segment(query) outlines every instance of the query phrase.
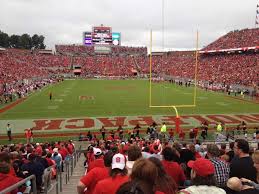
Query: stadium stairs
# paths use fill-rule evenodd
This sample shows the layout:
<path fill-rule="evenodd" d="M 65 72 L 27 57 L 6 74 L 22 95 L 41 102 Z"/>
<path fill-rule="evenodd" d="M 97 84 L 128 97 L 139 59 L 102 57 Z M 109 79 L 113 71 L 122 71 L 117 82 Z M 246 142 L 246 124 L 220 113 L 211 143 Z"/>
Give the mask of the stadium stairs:
<path fill-rule="evenodd" d="M 85 158 L 83 154 L 80 154 L 80 156 L 72 173 L 71 174 L 71 169 L 69 166 L 69 174 L 70 172 L 69 181 L 67 175 L 68 174 L 64 173 L 62 173 L 62 191 L 59 190 L 59 193 L 62 194 L 77 194 L 77 185 L 81 177 L 84 175 L 85 169 L 84 165 L 83 165 Z M 87 143 L 85 142 L 77 142 L 75 143 L 76 147 L 76 149 L 77 151 L 80 146 L 81 148 L 81 150 L 86 150 L 87 146 Z M 50 194 L 56 194 L 56 189 L 52 187 L 47 193 Z M 66 170 L 64 166 L 64 171 L 66 172 Z"/>

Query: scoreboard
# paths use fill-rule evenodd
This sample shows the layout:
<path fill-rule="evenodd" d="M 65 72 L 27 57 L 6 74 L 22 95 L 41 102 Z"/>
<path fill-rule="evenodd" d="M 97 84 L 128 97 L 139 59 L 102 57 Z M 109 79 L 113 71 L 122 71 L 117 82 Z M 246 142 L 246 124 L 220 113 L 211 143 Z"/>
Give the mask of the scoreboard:
<path fill-rule="evenodd" d="M 112 33 L 112 28 L 110 27 L 100 26 L 98 27 L 94 27 L 92 28 L 92 32 L 84 32 L 83 35 L 83 44 L 86 45 L 120 45 L 121 42 L 120 37 L 120 33 Z"/>
<path fill-rule="evenodd" d="M 111 27 L 107 27 L 102 26 L 98 27 L 93 27 L 92 34 L 92 38 L 93 44 L 109 45 L 112 44 L 112 38 Z"/>

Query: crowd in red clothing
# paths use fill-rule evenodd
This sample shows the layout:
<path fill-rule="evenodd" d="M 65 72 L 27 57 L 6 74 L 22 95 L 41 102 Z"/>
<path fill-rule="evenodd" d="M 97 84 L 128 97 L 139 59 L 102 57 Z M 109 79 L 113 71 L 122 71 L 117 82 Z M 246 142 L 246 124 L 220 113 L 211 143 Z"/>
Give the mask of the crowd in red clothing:
<path fill-rule="evenodd" d="M 255 150 L 253 158 L 255 163 L 253 168 L 252 158 L 249 155 L 249 148 L 248 143 L 244 140 L 237 140 L 231 143 L 228 150 L 224 143 L 220 147 L 214 144 L 202 145 L 197 142 L 193 144 L 161 142 L 159 139 L 147 140 L 135 138 L 127 141 L 117 140 L 112 141 L 108 140 L 92 140 L 87 152 L 85 153 L 86 161 L 86 173 L 79 181 L 77 188 L 79 194 L 106 194 L 125 193 L 130 192 L 126 189 L 132 189 L 132 182 L 139 184 L 140 188 L 145 193 L 145 186 L 150 187 L 147 193 L 154 194 L 172 194 L 177 193 L 179 188 L 186 188 L 178 193 L 182 193 L 194 194 L 199 193 L 192 190 L 202 188 L 201 193 L 205 189 L 214 191 L 214 193 L 230 193 L 229 190 L 237 191 L 238 194 L 246 193 L 248 188 L 244 187 L 239 190 L 227 183 L 233 179 L 231 177 L 239 178 L 246 177 L 242 181 L 249 179 L 257 183 L 256 173 L 259 174 L 259 168 L 257 167 L 259 160 L 259 152 Z M 238 164 L 240 168 L 247 162 L 251 164 L 249 167 L 243 166 L 246 170 L 241 172 L 236 167 Z M 198 183 L 191 171 L 195 171 L 201 182 Z M 252 186 L 248 192 L 255 193 L 259 192 Z M 196 181 L 195 186 L 191 183 Z M 240 148 L 239 152 L 235 147 Z M 207 181 L 201 179 L 206 179 Z"/>
<path fill-rule="evenodd" d="M 16 85 L 19 83 L 25 83 L 24 80 L 46 79 L 51 76 L 64 75 L 73 75 L 73 71 L 71 67 L 75 65 L 81 66 L 81 77 L 106 76 L 121 76 L 132 77 L 138 75 L 145 75 L 149 74 L 149 65 L 150 59 L 147 55 L 147 47 L 141 47 L 111 46 L 111 54 L 101 55 L 96 54 L 94 50 L 94 46 L 66 45 L 56 45 L 57 55 L 51 55 L 41 54 L 40 52 L 17 49 L 8 49 L 0 52 L 0 93 L 3 93 L 3 84 Z M 236 84 L 250 86 L 254 84 L 258 84 L 258 76 L 259 54 L 257 50 L 252 51 L 246 51 L 230 53 L 199 54 L 198 61 L 197 78 L 201 81 L 206 81 L 214 83 L 227 84 Z M 195 73 L 195 66 L 196 64 L 194 51 L 176 51 L 172 52 L 167 52 L 152 56 L 152 71 L 155 76 L 167 75 L 179 79 L 194 79 Z M 224 48 L 233 48 L 244 46 L 252 46 L 259 45 L 258 38 L 259 29 L 245 29 L 243 30 L 231 32 L 210 44 L 205 50 Z M 14 88 L 14 85 L 9 88 Z"/>
<path fill-rule="evenodd" d="M 253 29 L 248 29 L 238 30 L 232 31 L 221 37 L 217 40 L 205 47 L 203 50 L 213 50 L 224 49 L 237 48 L 246 47 L 259 46 L 259 38 L 258 40 L 259 34 L 259 28 L 255 28 Z"/>
<path fill-rule="evenodd" d="M 94 54 L 94 46 L 73 45 L 56 45 L 55 48 L 56 48 L 56 52 L 61 54 L 68 55 L 72 55 L 89 56 L 93 56 Z M 145 47 L 138 47 L 120 46 L 109 46 L 111 49 L 110 55 L 139 55 L 146 56 L 147 54 L 147 48 Z"/>
<path fill-rule="evenodd" d="M 33 174 L 36 176 L 36 182 L 38 191 L 41 191 L 45 177 L 44 170 L 49 167 L 53 166 L 50 176 L 55 179 L 56 170 L 61 170 L 63 165 L 63 161 L 69 159 L 75 150 L 74 144 L 70 141 L 67 142 L 45 143 L 34 143 L 10 145 L 1 145 L 0 150 L 0 191 Z M 11 192 L 12 194 L 17 193 L 18 190 L 21 191 L 25 188 L 21 187 Z"/>

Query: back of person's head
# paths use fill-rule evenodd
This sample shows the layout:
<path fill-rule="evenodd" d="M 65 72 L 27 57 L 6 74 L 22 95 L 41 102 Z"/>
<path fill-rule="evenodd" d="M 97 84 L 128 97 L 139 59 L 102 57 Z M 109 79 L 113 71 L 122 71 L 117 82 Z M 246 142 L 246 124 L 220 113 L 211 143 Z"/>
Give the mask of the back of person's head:
<path fill-rule="evenodd" d="M 195 147 L 195 145 L 193 144 L 191 144 L 188 146 L 190 151 L 194 153 L 196 152 Z"/>
<path fill-rule="evenodd" d="M 175 153 L 173 149 L 173 148 L 166 146 L 168 147 L 165 147 L 162 151 L 162 153 L 164 160 L 169 161 L 173 161 L 175 157 Z"/>
<path fill-rule="evenodd" d="M 147 159 L 143 159 L 143 158 L 138 160 L 134 163 L 131 175 L 131 180 L 142 180 L 148 183 L 153 187 L 155 183 L 156 179 L 158 175 L 158 171 L 157 168 L 154 163 Z"/>
<path fill-rule="evenodd" d="M 133 145 L 129 147 L 128 150 L 128 160 L 131 161 L 135 161 L 140 158 L 142 157 L 141 149 L 137 146 L 135 145 Z"/>
<path fill-rule="evenodd" d="M 127 182 L 120 186 L 116 193 L 117 194 L 154 194 L 153 187 L 152 187 L 144 181 L 140 180 L 133 180 L 135 181 L 131 181 Z"/>
<path fill-rule="evenodd" d="M 124 155 L 120 154 L 116 154 L 114 155 L 113 155 L 112 159 L 110 175 L 111 177 L 115 177 L 116 175 L 121 174 L 123 176 L 127 175 L 128 172 L 126 166 L 126 157 Z"/>
<path fill-rule="evenodd" d="M 232 177 L 228 179 L 227 183 L 227 187 L 234 191 L 237 191 L 238 192 L 242 190 L 242 183 L 240 179 L 236 177 Z"/>
<path fill-rule="evenodd" d="M 237 139 L 235 140 L 237 148 L 243 152 L 243 153 L 248 154 L 249 152 L 249 145 L 247 141 L 243 139 Z"/>
<path fill-rule="evenodd" d="M 148 158 L 148 160 L 149 160 L 153 163 L 154 163 L 158 171 L 158 176 L 162 175 L 166 173 L 164 168 L 161 162 L 158 158 L 152 157 Z"/>
<path fill-rule="evenodd" d="M 112 157 L 113 159 L 114 153 L 111 151 L 107 151 L 109 152 L 105 153 L 104 157 L 103 160 L 104 158 L 104 163 L 105 167 L 111 167 L 112 161 Z"/>
<path fill-rule="evenodd" d="M 208 153 L 213 157 L 219 157 L 220 153 L 220 151 L 217 145 L 215 144 L 208 144 L 207 147 L 207 153 Z"/>
<path fill-rule="evenodd" d="M 151 157 L 147 160 L 149 160 L 155 164 L 158 171 L 158 175 L 156 181 L 156 189 L 165 193 L 169 193 L 172 194 L 176 192 L 177 188 L 175 181 L 167 174 L 161 162 L 158 158 L 152 157 Z"/>
<path fill-rule="evenodd" d="M 10 163 L 10 154 L 7 152 L 0 152 L 0 162 Z"/>
<path fill-rule="evenodd" d="M 6 152 L 1 152 L 0 155 L 0 173 L 7 174 L 9 173 L 10 169 L 10 157 L 8 153 Z"/>

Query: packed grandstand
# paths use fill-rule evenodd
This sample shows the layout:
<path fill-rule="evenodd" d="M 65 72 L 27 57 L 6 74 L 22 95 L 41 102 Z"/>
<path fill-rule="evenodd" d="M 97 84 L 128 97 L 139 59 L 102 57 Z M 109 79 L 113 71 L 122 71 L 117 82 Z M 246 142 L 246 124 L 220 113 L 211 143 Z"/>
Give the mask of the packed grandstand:
<path fill-rule="evenodd" d="M 82 147 L 77 146 L 71 141 L 66 141 L 51 143 L 32 143 L 32 134 L 26 132 L 27 144 L 0 145 L 0 193 L 21 180 L 27 180 L 18 187 L 13 187 L 13 191 L 9 190 L 5 193 L 25 193 L 30 186 L 30 192 L 47 193 L 52 184 L 60 182 L 59 177 L 67 177 L 71 173 L 67 165 L 71 162 L 71 171 L 80 153 L 84 161 L 84 166 L 81 170 L 85 171 L 85 175 L 77 179 L 77 193 L 94 194 L 172 194 L 176 193 L 187 194 L 207 193 L 224 194 L 234 194 L 259 193 L 259 159 L 258 144 L 249 144 L 247 140 L 237 139 L 231 143 L 218 145 L 207 143 L 202 145 L 197 139 L 197 135 L 191 138 L 191 142 L 174 142 L 171 136 L 167 141 L 157 136 L 152 136 L 152 132 L 148 130 L 146 139 L 139 137 L 137 125 L 134 133 L 127 139 L 120 135 L 120 130 L 112 133 L 100 128 L 101 138 L 88 134 L 85 142 L 77 141 Z M 111 46 L 110 53 L 96 53 L 94 46 L 71 45 L 56 45 L 55 51 L 45 50 L 25 50 L 9 48 L 0 50 L 0 103 L 8 103 L 15 93 L 21 98 L 31 91 L 66 77 L 74 77 L 91 78 L 95 77 L 120 78 L 146 78 L 149 73 L 149 55 L 146 47 Z M 200 87 L 215 89 L 230 88 L 245 88 L 258 96 L 259 72 L 259 28 L 251 29 L 235 30 L 224 35 L 201 50 L 198 56 L 198 82 Z M 166 75 L 175 80 L 194 80 L 195 51 L 171 51 L 167 52 L 152 53 L 152 73 L 157 76 Z M 36 188 L 33 184 L 33 178 L 25 179 L 31 175 L 36 175 Z M 159 126 L 150 126 L 149 130 L 159 131 Z M 258 128 L 253 140 L 259 137 Z M 59 184 L 56 192 L 62 190 Z M 75 66 L 79 67 L 80 71 L 76 71 Z"/>
<path fill-rule="evenodd" d="M 29 50 L 13 49 L 1 49 L 0 54 L 0 83 L 2 86 L 0 92 L 1 95 L 19 92 L 24 93 L 27 88 L 26 84 L 20 85 L 25 80 L 32 81 L 36 83 L 44 80 L 61 76 L 74 77 L 73 65 L 78 64 L 80 68 L 81 77 L 107 76 L 128 77 L 144 76 L 149 74 L 149 57 L 146 47 L 111 46 L 111 53 L 105 54 L 96 53 L 93 46 L 71 45 L 56 45 L 56 51 Z M 212 85 L 238 85 L 252 88 L 258 84 L 258 71 L 259 59 L 258 48 L 259 42 L 258 38 L 259 34 L 259 28 L 254 29 L 249 29 L 237 30 L 228 33 L 201 50 L 198 59 L 198 79 L 201 86 L 205 83 Z M 167 52 L 153 53 L 152 60 L 152 73 L 155 75 L 163 74 L 171 76 L 176 79 L 194 79 L 195 55 L 195 51 L 171 51 Z"/>

